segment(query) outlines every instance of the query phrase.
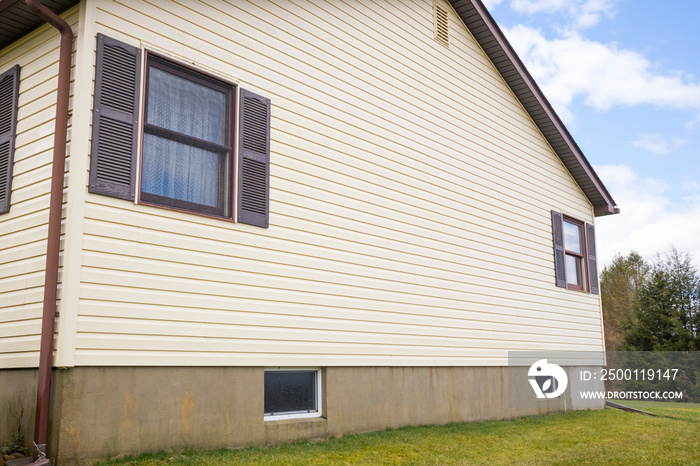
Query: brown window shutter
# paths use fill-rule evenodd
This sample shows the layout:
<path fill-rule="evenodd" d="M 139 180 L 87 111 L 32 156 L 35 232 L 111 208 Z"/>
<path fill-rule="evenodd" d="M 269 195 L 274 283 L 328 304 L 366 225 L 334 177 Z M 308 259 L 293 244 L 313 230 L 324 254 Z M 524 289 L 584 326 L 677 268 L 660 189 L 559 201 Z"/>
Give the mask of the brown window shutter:
<path fill-rule="evenodd" d="M 128 200 L 134 200 L 139 107 L 139 94 L 141 70 L 141 50 L 98 33 L 97 40 L 97 48 L 93 126 L 89 191 L 95 193 Z"/>
<path fill-rule="evenodd" d="M 269 171 L 270 149 L 270 100 L 254 93 L 241 89 L 240 104 L 240 131 L 239 142 L 237 216 L 239 222 L 268 228 L 269 224 Z"/>
<path fill-rule="evenodd" d="M 599 294 L 599 284 L 597 270 L 596 245 L 595 244 L 595 227 L 591 224 L 586 223 L 586 230 L 587 251 L 588 259 L 588 270 L 590 286 L 590 292 L 593 294 Z"/>
<path fill-rule="evenodd" d="M 11 189 L 17 118 L 19 86 L 19 77 L 20 69 L 19 65 L 16 65 L 0 75 L 0 213 L 4 213 L 9 212 L 11 204 Z"/>
<path fill-rule="evenodd" d="M 563 222 L 562 213 L 555 211 L 551 211 L 554 248 L 554 260 L 555 268 L 556 286 L 566 288 L 565 255 L 564 249 L 563 226 Z"/>

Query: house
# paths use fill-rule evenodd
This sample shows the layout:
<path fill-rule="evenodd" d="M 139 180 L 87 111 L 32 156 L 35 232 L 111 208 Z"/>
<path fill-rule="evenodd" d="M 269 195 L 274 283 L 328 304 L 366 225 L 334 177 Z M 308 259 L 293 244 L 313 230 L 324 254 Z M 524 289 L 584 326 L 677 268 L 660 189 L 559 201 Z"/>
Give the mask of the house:
<path fill-rule="evenodd" d="M 90 0 L 74 1 L 0 0 L 0 382 L 2 407 L 20 400 L 27 409 L 26 436 L 48 444 L 49 458 L 61 464 L 77 464 L 108 456 L 182 447 L 210 448 L 268 444 L 410 425 L 493 419 L 603 405 L 573 403 L 569 393 L 531 408 L 511 407 L 507 397 L 508 351 L 604 350 L 595 249 L 594 217 L 617 213 L 615 202 L 479 0 L 303 1 L 178 1 Z M 14 428 L 10 418 L 0 420 L 0 439 Z"/>

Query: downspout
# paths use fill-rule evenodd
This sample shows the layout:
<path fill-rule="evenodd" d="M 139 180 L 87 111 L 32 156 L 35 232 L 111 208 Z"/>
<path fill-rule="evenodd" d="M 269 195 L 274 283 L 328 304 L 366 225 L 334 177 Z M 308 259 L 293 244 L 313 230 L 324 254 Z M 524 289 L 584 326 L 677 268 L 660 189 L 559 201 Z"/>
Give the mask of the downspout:
<path fill-rule="evenodd" d="M 68 121 L 71 61 L 73 41 L 74 36 L 71 28 L 63 19 L 40 3 L 40 0 L 25 0 L 26 4 L 35 14 L 58 30 L 61 36 L 59 58 L 55 128 L 48 229 L 47 251 L 44 286 L 44 292 L 37 395 L 36 417 L 34 441 L 42 454 L 45 450 L 49 420 L 50 394 L 53 359 L 54 333 L 55 325 L 59 259 L 64 176 Z"/>

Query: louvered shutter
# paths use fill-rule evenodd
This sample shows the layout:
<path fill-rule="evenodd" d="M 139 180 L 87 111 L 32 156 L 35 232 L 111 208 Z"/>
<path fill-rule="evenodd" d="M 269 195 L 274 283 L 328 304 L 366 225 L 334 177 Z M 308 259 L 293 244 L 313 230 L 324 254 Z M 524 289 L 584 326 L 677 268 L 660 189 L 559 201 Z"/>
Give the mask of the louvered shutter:
<path fill-rule="evenodd" d="M 599 294 L 599 285 L 597 269 L 596 247 L 595 242 L 595 227 L 591 224 L 586 224 L 586 238 L 587 244 L 588 268 L 590 287 L 590 292 L 593 294 Z"/>
<path fill-rule="evenodd" d="M 95 193 L 130 200 L 135 199 L 135 179 L 139 107 L 138 103 L 141 71 L 141 50 L 98 33 L 95 87 L 95 97 L 93 113 L 93 126 L 89 191 Z"/>
<path fill-rule="evenodd" d="M 566 288 L 565 255 L 563 233 L 563 224 L 562 213 L 555 211 L 551 211 L 554 248 L 554 260 L 555 270 L 556 286 Z"/>
<path fill-rule="evenodd" d="M 239 145 L 237 209 L 239 222 L 250 224 L 267 228 L 269 224 L 269 165 L 270 143 L 270 100 L 254 93 L 241 89 L 240 106 L 240 128 Z"/>
<path fill-rule="evenodd" d="M 13 163 L 17 117 L 19 80 L 20 67 L 16 64 L 14 67 L 0 75 L 0 213 L 4 213 L 9 212 L 11 204 L 11 196 Z"/>

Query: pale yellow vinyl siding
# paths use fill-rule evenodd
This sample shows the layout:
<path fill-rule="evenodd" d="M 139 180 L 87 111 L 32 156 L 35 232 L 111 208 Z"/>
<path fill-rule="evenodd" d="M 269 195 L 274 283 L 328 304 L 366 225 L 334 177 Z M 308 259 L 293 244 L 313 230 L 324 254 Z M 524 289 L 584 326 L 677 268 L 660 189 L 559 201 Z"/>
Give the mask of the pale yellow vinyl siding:
<path fill-rule="evenodd" d="M 49 197 L 56 109 L 56 93 L 59 51 L 59 35 L 53 27 L 45 25 L 0 51 L 0 73 L 17 64 L 21 66 L 18 106 L 18 116 L 15 148 L 10 213 L 0 214 L 0 368 L 37 367 L 43 301 Z M 78 18 L 75 9 L 62 16 L 72 27 L 76 26 Z"/>
<path fill-rule="evenodd" d="M 450 48 L 434 41 L 431 1 L 134 2 L 99 1 L 95 14 L 97 31 L 131 44 L 169 54 L 272 99 L 270 229 L 264 229 L 87 194 L 75 365 L 481 365 L 506 364 L 506 350 L 560 349 L 601 350 L 602 344 L 598 296 L 554 287 L 550 209 L 556 209 L 591 223 L 592 207 L 507 86 L 450 7 Z"/>

